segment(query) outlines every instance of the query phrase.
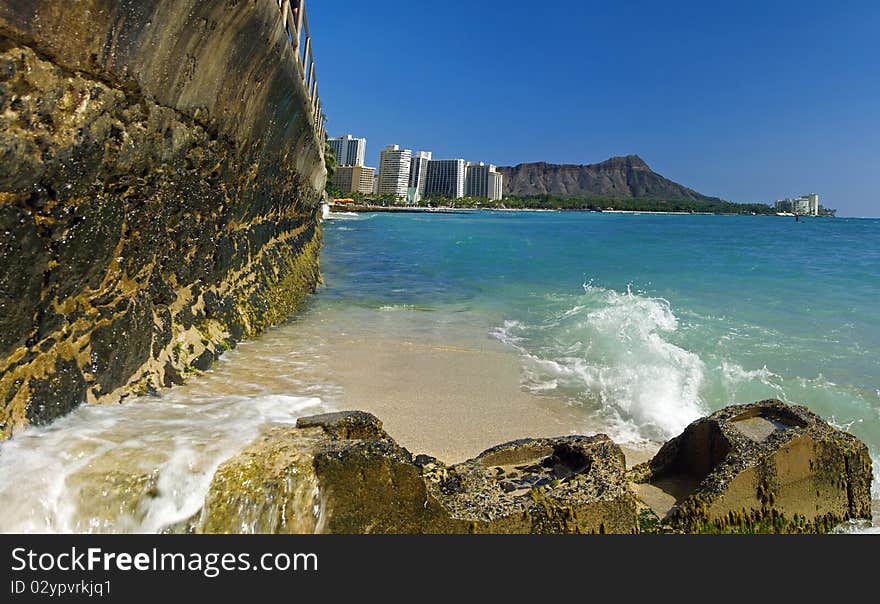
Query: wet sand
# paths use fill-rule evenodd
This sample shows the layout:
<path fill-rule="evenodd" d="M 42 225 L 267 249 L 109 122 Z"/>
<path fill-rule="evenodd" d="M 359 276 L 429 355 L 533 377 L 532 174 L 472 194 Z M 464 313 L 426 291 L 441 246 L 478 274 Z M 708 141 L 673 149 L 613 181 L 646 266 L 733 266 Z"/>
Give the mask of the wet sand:
<path fill-rule="evenodd" d="M 342 387 L 341 408 L 369 411 L 381 418 L 389 434 L 414 454 L 426 453 L 451 464 L 474 457 L 489 447 L 520 438 L 561 436 L 573 434 L 592 434 L 597 431 L 585 426 L 583 416 L 562 401 L 529 393 L 520 387 L 520 364 L 516 353 L 499 350 L 489 341 L 485 345 L 453 346 L 391 338 L 351 337 L 333 341 L 329 364 L 333 381 Z M 630 450 L 625 451 L 631 464 L 648 459 L 654 450 Z"/>

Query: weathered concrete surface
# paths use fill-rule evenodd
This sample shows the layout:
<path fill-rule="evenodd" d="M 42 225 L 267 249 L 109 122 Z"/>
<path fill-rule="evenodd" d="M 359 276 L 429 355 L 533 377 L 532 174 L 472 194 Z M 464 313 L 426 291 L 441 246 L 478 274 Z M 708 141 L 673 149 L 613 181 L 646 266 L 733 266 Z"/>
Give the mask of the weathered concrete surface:
<path fill-rule="evenodd" d="M 322 147 L 311 124 L 306 97 L 275 1 L 200 2 L 196 0 L 83 0 L 60 3 L 50 0 L 0 0 L 0 341 L 0 439 L 29 423 L 45 423 L 84 402 L 117 402 L 132 394 L 179 383 L 188 372 L 205 368 L 226 348 L 286 317 L 317 284 L 320 235 L 316 213 L 325 176 Z"/>
<path fill-rule="evenodd" d="M 635 469 L 630 475 L 643 485 L 636 487 L 643 499 L 654 504 L 660 520 L 673 529 L 688 532 L 825 532 L 846 519 L 870 519 L 872 468 L 867 447 L 855 437 L 834 428 L 804 407 L 787 405 L 779 400 L 768 400 L 748 405 L 731 406 L 693 423 L 679 436 L 666 443 L 651 461 Z"/>
<path fill-rule="evenodd" d="M 623 454 L 606 436 L 527 440 L 518 441 L 492 448 L 471 461 L 448 467 L 433 458 L 419 456 L 414 460 L 409 452 L 395 444 L 374 416 L 358 411 L 300 419 L 296 428 L 279 427 L 272 430 L 217 470 L 196 530 L 203 532 L 288 533 L 315 532 L 340 533 L 629 533 L 636 530 L 636 501 L 626 482 Z"/>

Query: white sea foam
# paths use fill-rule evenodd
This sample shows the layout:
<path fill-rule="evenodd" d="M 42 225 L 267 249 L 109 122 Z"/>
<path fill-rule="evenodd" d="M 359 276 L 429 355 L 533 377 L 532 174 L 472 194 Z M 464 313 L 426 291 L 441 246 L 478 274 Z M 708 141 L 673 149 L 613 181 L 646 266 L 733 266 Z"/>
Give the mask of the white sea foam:
<path fill-rule="evenodd" d="M 515 334 L 525 328 L 524 324 L 522 322 L 514 320 L 505 320 L 503 326 L 493 329 L 490 334 L 503 343 L 517 347 L 525 340 Z"/>
<path fill-rule="evenodd" d="M 379 306 L 379 310 L 383 312 L 389 312 L 404 311 L 415 310 L 417 307 L 411 304 L 390 304 L 386 305 Z"/>
<path fill-rule="evenodd" d="M 629 288 L 625 294 L 584 283 L 585 294 L 572 305 L 537 323 L 527 324 L 517 321 L 507 321 L 493 333 L 496 338 L 519 349 L 523 355 L 525 386 L 536 391 L 554 391 L 583 405 L 606 420 L 618 439 L 626 441 L 666 438 L 676 434 L 705 411 L 700 395 L 705 370 L 703 362 L 697 355 L 670 342 L 666 337 L 678 330 L 678 321 L 667 300 L 635 294 Z"/>
<path fill-rule="evenodd" d="M 0 483 L 0 499 L 5 513 L 0 514 L 0 531 L 34 533 L 57 532 L 125 532 L 152 533 L 188 518 L 200 510 L 217 466 L 255 439 L 262 425 L 291 423 L 304 414 L 320 412 L 326 408 L 319 398 L 278 395 L 187 397 L 183 388 L 159 398 L 143 398 L 125 405 L 85 406 L 45 428 L 31 428 L 3 445 L 0 455 L 7 479 Z"/>
<path fill-rule="evenodd" d="M 716 377 L 720 374 L 719 388 L 714 391 L 724 398 L 718 402 L 725 403 L 742 402 L 751 397 L 775 397 L 787 402 L 791 402 L 785 391 L 782 377 L 765 366 L 759 369 L 749 370 L 734 362 L 721 359 L 720 364 L 714 368 Z"/>
<path fill-rule="evenodd" d="M 774 385 L 771 380 L 780 378 L 780 376 L 769 370 L 765 365 L 763 368 L 755 370 L 747 370 L 738 364 L 726 361 L 722 361 L 721 368 L 725 380 L 732 384 L 738 384 L 744 382 L 756 380 L 769 385 Z"/>
<path fill-rule="evenodd" d="M 507 320 L 492 332 L 496 338 L 521 352 L 524 387 L 538 394 L 548 394 L 584 409 L 594 429 L 597 424 L 619 442 L 631 443 L 646 439 L 662 441 L 678 434 L 689 422 L 721 406 L 773 397 L 795 404 L 806 404 L 839 428 L 867 436 L 873 430 L 864 416 L 866 406 L 877 408 L 868 400 L 880 391 L 868 393 L 842 387 L 821 375 L 811 378 L 783 375 L 765 366 L 751 370 L 715 351 L 706 351 L 704 358 L 682 346 L 682 341 L 700 341 L 701 323 L 688 323 L 686 331 L 667 300 L 633 292 L 630 286 L 625 293 L 610 291 L 585 281 L 583 297 L 545 296 L 548 311 L 536 319 Z M 872 450 L 874 467 L 873 496 L 876 516 L 880 510 L 880 456 Z M 839 529 L 848 532 L 879 532 L 866 524 L 852 523 Z M 841 408 L 841 400 L 851 401 Z"/>

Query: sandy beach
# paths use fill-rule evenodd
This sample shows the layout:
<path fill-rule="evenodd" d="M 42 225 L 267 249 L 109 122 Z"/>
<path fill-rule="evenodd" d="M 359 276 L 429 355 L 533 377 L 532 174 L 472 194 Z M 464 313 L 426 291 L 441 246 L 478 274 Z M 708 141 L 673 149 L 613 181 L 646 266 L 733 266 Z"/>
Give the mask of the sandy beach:
<path fill-rule="evenodd" d="M 449 463 L 459 462 L 473 457 L 491 446 L 517 439 L 596 433 L 584 426 L 583 416 L 562 401 L 529 393 L 520 387 L 520 363 L 516 354 L 501 349 L 488 340 L 485 345 L 459 346 L 415 342 L 403 339 L 351 337 L 333 341 L 330 368 L 332 380 L 342 386 L 342 407 L 368 411 L 381 418 L 387 431 L 401 444 L 415 454 L 426 453 Z M 656 448 L 625 450 L 629 465 L 648 459 Z"/>

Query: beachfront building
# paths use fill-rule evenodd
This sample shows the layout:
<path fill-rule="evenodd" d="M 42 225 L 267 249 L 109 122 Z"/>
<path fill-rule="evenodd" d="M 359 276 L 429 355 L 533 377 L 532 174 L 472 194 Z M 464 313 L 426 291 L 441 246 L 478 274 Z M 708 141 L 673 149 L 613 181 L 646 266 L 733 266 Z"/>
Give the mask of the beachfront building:
<path fill-rule="evenodd" d="M 818 216 L 819 214 L 819 195 L 815 193 L 813 193 L 803 196 L 808 200 L 809 204 L 809 212 L 811 215 Z"/>
<path fill-rule="evenodd" d="M 489 172 L 489 194 L 488 198 L 491 200 L 499 200 L 503 199 L 503 175 L 498 172 Z"/>
<path fill-rule="evenodd" d="M 775 206 L 777 212 L 784 213 L 792 213 L 802 215 L 809 215 L 818 216 L 819 212 L 819 195 L 812 192 L 811 194 L 803 195 L 797 198 L 788 198 L 776 201 Z"/>
<path fill-rule="evenodd" d="M 380 152 L 380 162 L 377 195 L 383 195 L 390 194 L 394 195 L 399 199 L 406 199 L 409 185 L 412 150 L 402 149 L 397 145 L 389 145 Z"/>
<path fill-rule="evenodd" d="M 464 197 L 465 193 L 466 173 L 466 163 L 464 159 L 432 160 L 428 162 L 426 175 L 425 190 L 425 197 L 435 196 L 456 199 Z"/>
<path fill-rule="evenodd" d="M 503 176 L 496 171 L 496 166 L 480 162 L 478 163 L 468 163 L 467 168 L 465 190 L 466 195 L 470 197 L 486 198 L 492 200 L 500 200 L 502 196 Z"/>
<path fill-rule="evenodd" d="M 342 193 L 347 193 L 358 192 L 367 195 L 372 194 L 375 169 L 371 167 L 359 166 L 338 166 L 331 180 L 332 184 L 338 187 Z"/>
<path fill-rule="evenodd" d="M 409 181 L 409 185 L 410 195 L 407 200 L 411 203 L 417 203 L 424 197 L 428 163 L 432 158 L 432 152 L 421 151 L 412 157 L 411 162 Z"/>
<path fill-rule="evenodd" d="M 355 138 L 350 134 L 346 134 L 344 137 L 329 138 L 328 142 L 333 149 L 336 155 L 336 163 L 340 166 L 364 166 L 366 147 L 366 138 Z"/>

